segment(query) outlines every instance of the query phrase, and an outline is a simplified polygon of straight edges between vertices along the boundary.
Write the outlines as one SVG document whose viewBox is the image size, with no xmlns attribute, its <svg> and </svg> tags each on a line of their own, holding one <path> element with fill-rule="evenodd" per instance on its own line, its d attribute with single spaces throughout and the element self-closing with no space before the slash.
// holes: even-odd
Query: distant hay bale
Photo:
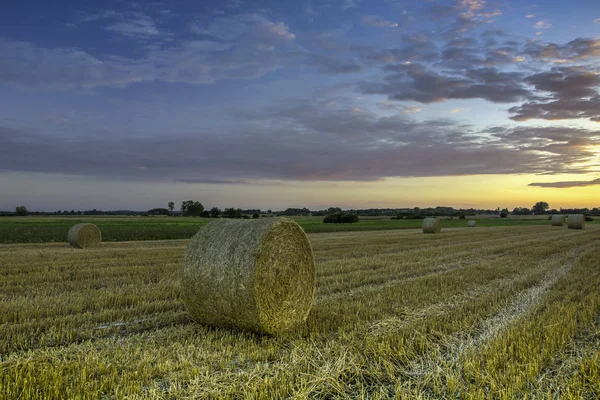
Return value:
<svg viewBox="0 0 600 400">
<path fill-rule="evenodd" d="M 80 223 L 82 224 L 77 224 L 71 227 L 68 233 L 68 241 L 72 247 L 81 249 L 85 248 L 98 246 L 101 241 L 101 232 L 97 226 L 93 224 L 85 223 Z"/>
<path fill-rule="evenodd" d="M 198 322 L 214 326 L 221 326 L 252 330 L 260 333 L 277 334 L 291 329 L 305 322 L 313 304 L 316 286 L 315 265 L 311 246 L 305 233 L 297 223 L 288 218 L 266 218 L 254 220 L 218 220 L 201 227 L 188 246 L 182 268 L 182 296 L 192 317 Z"/>
<path fill-rule="evenodd" d="M 551 220 L 551 226 L 564 226 L 566 217 L 563 215 L 552 215 Z"/>
<path fill-rule="evenodd" d="M 428 217 L 423 220 L 422 229 L 424 234 L 425 233 L 440 233 L 441 229 L 440 220 L 437 218 Z"/>
<path fill-rule="evenodd" d="M 567 224 L 569 229 L 584 229 L 585 227 L 585 216 L 582 214 L 569 214 L 567 218 Z"/>
<path fill-rule="evenodd" d="M 474 227 L 476 226 L 476 222 L 475 220 L 471 220 L 469 221 L 468 222 L 468 227 Z"/>
</svg>

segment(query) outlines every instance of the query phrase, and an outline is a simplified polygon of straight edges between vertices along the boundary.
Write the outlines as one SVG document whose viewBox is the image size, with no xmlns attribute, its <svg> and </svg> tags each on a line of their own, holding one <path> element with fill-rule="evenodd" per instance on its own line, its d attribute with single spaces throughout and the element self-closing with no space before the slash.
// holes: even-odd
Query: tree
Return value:
<svg viewBox="0 0 600 400">
<path fill-rule="evenodd" d="M 538 214 L 544 214 L 549 208 L 549 204 L 546 202 L 537 202 L 532 208 L 533 213 Z"/>
<path fill-rule="evenodd" d="M 221 210 L 219 208 L 215 207 L 214 207 L 210 210 L 209 214 L 211 218 L 218 218 L 221 214 Z"/>
<path fill-rule="evenodd" d="M 164 208 L 156 208 L 154 209 L 148 210 L 148 214 L 151 215 L 170 215 L 170 211 Z"/>
<path fill-rule="evenodd" d="M 260 216 L 258 213 L 254 213 L 252 216 L 253 219 L 257 219 L 261 217 Z"/>
<path fill-rule="evenodd" d="M 168 201 L 168 209 L 171 214 L 172 214 L 175 207 L 174 202 L 170 201 L 169 203 Z"/>
<path fill-rule="evenodd" d="M 329 214 L 323 219 L 323 223 L 352 223 L 360 221 L 358 215 L 349 213 L 341 212 L 336 212 L 334 213 Z"/>
<path fill-rule="evenodd" d="M 24 206 L 17 206 L 15 209 L 15 214 L 18 216 L 27 216 L 28 212 L 27 208 Z"/>
<path fill-rule="evenodd" d="M 231 208 L 227 208 L 223 211 L 222 215 L 223 217 L 228 218 L 242 218 L 242 210 L 238 208 L 239 209 Z"/>
<path fill-rule="evenodd" d="M 515 207 L 511 213 L 513 215 L 527 215 L 531 214 L 531 211 L 527 208 Z"/>
<path fill-rule="evenodd" d="M 182 215 L 187 216 L 187 215 L 194 216 L 200 216 L 204 210 L 204 206 L 200 202 L 191 200 L 186 201 L 182 202 L 181 209 Z"/>
</svg>

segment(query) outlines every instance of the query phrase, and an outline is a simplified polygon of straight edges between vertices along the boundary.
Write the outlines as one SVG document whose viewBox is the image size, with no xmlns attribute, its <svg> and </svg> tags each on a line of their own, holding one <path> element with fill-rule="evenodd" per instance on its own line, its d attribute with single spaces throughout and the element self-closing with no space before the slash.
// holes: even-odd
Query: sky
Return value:
<svg viewBox="0 0 600 400">
<path fill-rule="evenodd" d="M 530 207 L 537 201 L 547 201 L 551 207 L 600 207 L 600 2 L 596 0 L 431 0 L 409 1 L 387 0 L 209 1 L 183 0 L 144 2 L 116 1 L 5 1 L 0 14 L 0 211 L 24 204 L 29 210 L 86 209 L 148 209 L 193 198 L 206 206 L 277 209 L 293 207 L 393 208 L 442 205 L 463 208 Z"/>
</svg>

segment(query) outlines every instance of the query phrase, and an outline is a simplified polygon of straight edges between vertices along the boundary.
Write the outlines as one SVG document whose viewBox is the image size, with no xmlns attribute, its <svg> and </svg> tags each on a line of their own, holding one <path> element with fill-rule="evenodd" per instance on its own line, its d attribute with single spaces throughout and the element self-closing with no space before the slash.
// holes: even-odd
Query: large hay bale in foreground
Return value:
<svg viewBox="0 0 600 400">
<path fill-rule="evenodd" d="M 476 226 L 476 222 L 475 220 L 471 220 L 469 221 L 468 222 L 468 227 L 474 227 Z"/>
<path fill-rule="evenodd" d="M 305 233 L 297 223 L 288 218 L 267 218 L 258 220 L 221 220 L 212 222 L 202 227 L 189 243 L 182 267 L 182 295 L 190 313 L 196 321 L 210 325 L 240 328 L 263 333 L 275 334 L 289 330 L 305 322 L 313 303 L 316 288 L 315 265 L 311 246 Z"/>
<path fill-rule="evenodd" d="M 71 227 L 68 233 L 68 241 L 72 247 L 84 249 L 85 248 L 98 246 L 101 241 L 101 232 L 97 226 L 93 224 L 87 223 L 80 223 L 82 224 L 77 224 Z"/>
<path fill-rule="evenodd" d="M 564 226 L 565 222 L 565 218 L 566 219 L 564 215 L 552 215 L 551 220 L 551 226 Z"/>
<path fill-rule="evenodd" d="M 440 233 L 441 229 L 440 220 L 437 218 L 428 217 L 423 220 L 422 229 L 424 234 L 425 233 Z"/>
<path fill-rule="evenodd" d="M 569 214 L 567 218 L 567 224 L 569 229 L 584 229 L 585 227 L 585 216 L 582 214 Z"/>
</svg>

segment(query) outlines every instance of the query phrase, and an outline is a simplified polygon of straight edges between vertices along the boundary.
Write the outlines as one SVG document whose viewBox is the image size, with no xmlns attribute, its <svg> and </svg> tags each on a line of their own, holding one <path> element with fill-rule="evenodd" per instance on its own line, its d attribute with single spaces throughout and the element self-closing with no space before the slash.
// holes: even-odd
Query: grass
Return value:
<svg viewBox="0 0 600 400">
<path fill-rule="evenodd" d="M 187 240 L 104 243 L 98 248 L 82 251 L 68 248 L 67 244 L 0 244 L 0 399 L 112 398 L 149 399 L 237 398 L 256 399 L 287 398 L 462 398 L 536 398 L 597 399 L 600 395 L 600 270 L 596 259 L 600 248 L 600 226 L 591 225 L 584 232 L 541 226 L 498 227 L 450 230 L 438 235 L 423 235 L 417 231 L 341 232 L 309 235 L 317 260 L 317 297 L 306 327 L 281 337 L 259 336 L 245 332 L 202 326 L 191 321 L 180 298 L 178 275 Z"/>
<path fill-rule="evenodd" d="M 78 223 L 91 223 L 97 225 L 102 233 L 102 240 L 110 242 L 123 241 L 188 239 L 196 233 L 199 227 L 209 222 L 211 219 L 199 218 L 171 217 L 0 217 L 0 243 L 34 243 L 65 242 L 69 228 Z M 363 217 L 359 222 L 351 224 L 324 224 L 321 217 L 293 217 L 307 232 L 312 233 L 333 232 L 387 230 L 420 228 L 423 220 L 393 220 L 389 218 L 371 217 Z M 482 216 L 475 219 L 478 227 L 503 226 L 549 225 L 548 217 L 513 217 L 504 219 Z M 442 228 L 466 227 L 467 222 L 456 218 L 451 220 L 447 219 L 442 220 Z"/>
</svg>

